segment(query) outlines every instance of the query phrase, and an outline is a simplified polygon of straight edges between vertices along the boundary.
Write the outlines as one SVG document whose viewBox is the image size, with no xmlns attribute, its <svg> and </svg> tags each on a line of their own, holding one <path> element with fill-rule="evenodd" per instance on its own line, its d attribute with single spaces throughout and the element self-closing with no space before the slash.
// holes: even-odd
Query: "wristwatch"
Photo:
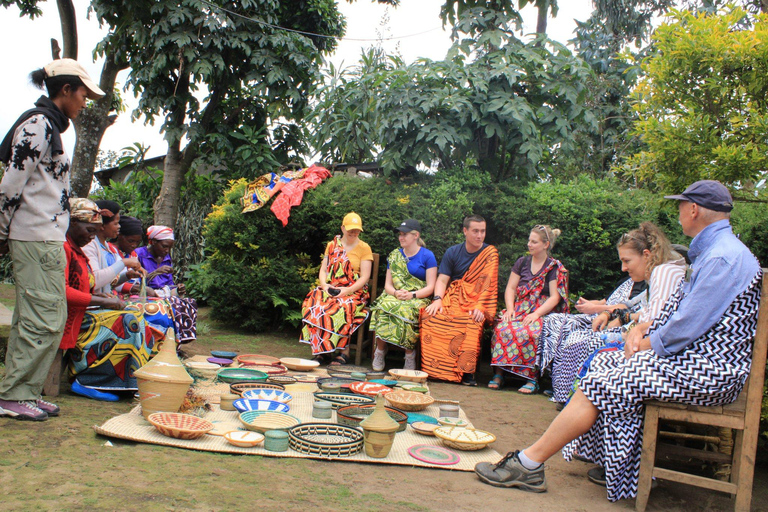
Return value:
<svg viewBox="0 0 768 512">
<path fill-rule="evenodd" d="M 414 290 L 412 293 L 412 298 L 415 299 L 417 298 L 416 293 Z"/>
<path fill-rule="evenodd" d="M 443 296 L 437 295 L 433 297 L 432 302 L 436 301 L 437 300 L 441 300 Z"/>
</svg>

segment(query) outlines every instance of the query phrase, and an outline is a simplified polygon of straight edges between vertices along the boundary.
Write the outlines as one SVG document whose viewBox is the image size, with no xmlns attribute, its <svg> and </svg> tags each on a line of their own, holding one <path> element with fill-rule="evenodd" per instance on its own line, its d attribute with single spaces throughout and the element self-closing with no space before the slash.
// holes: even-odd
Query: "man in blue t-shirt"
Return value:
<svg viewBox="0 0 768 512">
<path fill-rule="evenodd" d="M 458 325 L 471 319 L 474 325 L 467 325 L 473 332 L 473 339 L 478 326 L 481 331 L 484 321 L 491 321 L 495 314 L 497 294 L 498 253 L 495 248 L 485 243 L 486 223 L 482 217 L 475 215 L 464 218 L 463 229 L 465 242 L 451 247 L 446 251 L 440 264 L 432 302 L 424 311 L 425 319 L 424 323 L 429 334 L 430 323 L 443 324 L 435 327 L 435 332 L 426 340 L 422 332 L 422 368 L 434 378 L 449 380 L 451 372 L 458 374 L 463 384 L 475 386 L 474 371 L 476 362 L 479 357 L 479 337 L 472 354 L 468 354 L 470 348 L 461 346 L 464 342 L 457 341 L 462 335 L 462 326 Z M 444 297 L 451 283 L 465 279 L 475 262 L 482 255 L 482 268 L 476 268 L 472 278 L 472 287 L 479 283 L 478 294 L 459 294 L 451 302 L 460 300 L 477 302 L 461 304 L 458 308 L 466 318 L 456 318 L 457 312 L 444 311 Z M 443 345 L 442 338 L 448 338 L 448 357 L 458 359 L 454 364 L 449 366 L 442 349 L 435 350 L 437 345 Z M 434 319 L 439 316 L 445 317 L 442 322 Z"/>
</svg>

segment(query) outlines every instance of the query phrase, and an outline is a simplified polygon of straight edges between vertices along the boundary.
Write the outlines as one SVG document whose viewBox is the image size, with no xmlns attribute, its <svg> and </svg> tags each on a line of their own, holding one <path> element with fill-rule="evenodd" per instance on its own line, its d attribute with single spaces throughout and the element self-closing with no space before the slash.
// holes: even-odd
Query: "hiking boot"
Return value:
<svg viewBox="0 0 768 512">
<path fill-rule="evenodd" d="M 0 415 L 11 417 L 20 420 L 43 421 L 48 418 L 48 414 L 43 410 L 38 408 L 35 401 L 14 401 L 0 400 Z"/>
<path fill-rule="evenodd" d="M 522 490 L 533 492 L 545 492 L 547 487 L 544 470 L 544 464 L 541 464 L 538 469 L 530 470 L 524 467 L 518 457 L 519 451 L 509 453 L 497 463 L 493 464 L 485 462 L 479 463 L 475 466 L 475 472 L 482 481 L 493 486 L 511 488 L 518 488 Z"/>
<path fill-rule="evenodd" d="M 416 355 L 414 351 L 410 355 L 408 354 L 405 355 L 405 361 L 403 369 L 406 370 L 415 370 L 416 368 Z"/>
<path fill-rule="evenodd" d="M 60 412 L 60 408 L 55 404 L 46 401 L 39 398 L 36 402 L 37 407 L 47 413 L 48 417 L 53 417 L 58 416 Z"/>
<path fill-rule="evenodd" d="M 606 473 L 604 468 L 600 466 L 596 466 L 588 471 L 587 476 L 590 481 L 598 485 L 602 486 L 606 486 Z"/>
<path fill-rule="evenodd" d="M 374 353 L 373 361 L 372 363 L 372 367 L 374 371 L 383 371 L 385 367 L 386 350 L 381 350 L 377 348 Z"/>
</svg>

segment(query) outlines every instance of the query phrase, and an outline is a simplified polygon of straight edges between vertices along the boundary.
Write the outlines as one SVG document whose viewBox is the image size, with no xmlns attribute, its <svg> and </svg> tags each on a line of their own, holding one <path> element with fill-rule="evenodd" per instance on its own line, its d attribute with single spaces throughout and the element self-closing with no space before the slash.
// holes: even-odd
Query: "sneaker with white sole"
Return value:
<svg viewBox="0 0 768 512">
<path fill-rule="evenodd" d="M 543 463 L 536 469 L 530 470 L 524 467 L 518 457 L 519 451 L 509 453 L 496 464 L 486 462 L 478 463 L 475 467 L 475 471 L 479 478 L 484 482 L 497 487 L 516 488 L 527 491 L 536 492 L 546 492 L 547 487 Z"/>
<path fill-rule="evenodd" d="M 36 402 L 36 406 L 40 409 L 47 413 L 49 417 L 54 417 L 59 415 L 61 409 L 57 405 L 39 398 Z"/>
<path fill-rule="evenodd" d="M 383 371 L 385 367 L 386 362 L 385 361 L 386 355 L 386 351 L 382 350 L 376 349 L 374 353 L 373 361 L 372 363 L 372 367 L 374 371 Z"/>
<path fill-rule="evenodd" d="M 37 406 L 35 401 L 16 401 L 0 400 L 0 415 L 6 416 L 20 420 L 43 421 L 48 418 L 48 414 Z"/>
<path fill-rule="evenodd" d="M 407 353 L 405 357 L 404 370 L 415 370 L 416 368 L 416 360 L 415 352 L 411 354 L 410 353 L 410 357 Z"/>
</svg>

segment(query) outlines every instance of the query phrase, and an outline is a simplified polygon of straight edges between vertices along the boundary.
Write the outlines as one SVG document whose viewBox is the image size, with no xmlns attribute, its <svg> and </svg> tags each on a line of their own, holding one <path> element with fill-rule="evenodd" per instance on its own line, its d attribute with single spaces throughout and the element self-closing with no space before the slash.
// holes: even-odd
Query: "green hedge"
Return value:
<svg viewBox="0 0 768 512">
<path fill-rule="evenodd" d="M 301 300 L 315 282 L 323 247 L 336 234 L 343 215 L 352 210 L 361 214 L 365 230 L 361 238 L 384 257 L 398 245 L 391 228 L 408 216 L 421 220 L 427 245 L 440 258 L 448 246 L 461 241 L 461 221 L 466 214 L 477 213 L 488 219 L 487 241 L 500 249 L 500 291 L 504 289 L 511 265 L 525 253 L 528 234 L 532 226 L 541 222 L 563 230 L 553 253 L 569 269 L 572 301 L 581 295 L 591 298 L 604 297 L 624 278 L 614 247 L 619 236 L 647 219 L 661 226 L 673 242 L 690 243 L 678 226 L 676 204 L 642 190 L 628 190 L 616 181 L 582 178 L 566 183 L 552 182 L 528 184 L 515 183 L 495 184 L 485 175 L 473 169 L 459 169 L 397 181 L 335 177 L 305 194 L 303 204 L 293 209 L 289 223 L 284 229 L 268 207 L 242 215 L 239 201 L 247 185 L 244 180 L 233 182 L 205 222 L 207 260 L 191 275 L 190 284 L 195 293 L 214 307 L 213 317 L 255 330 L 299 325 Z M 764 260 L 768 250 L 768 227 L 759 221 L 760 211 L 752 205 L 739 205 L 734 221 L 737 230 L 742 228 L 742 239 Z M 383 277 L 386 267 L 382 263 L 379 274 Z"/>
</svg>

